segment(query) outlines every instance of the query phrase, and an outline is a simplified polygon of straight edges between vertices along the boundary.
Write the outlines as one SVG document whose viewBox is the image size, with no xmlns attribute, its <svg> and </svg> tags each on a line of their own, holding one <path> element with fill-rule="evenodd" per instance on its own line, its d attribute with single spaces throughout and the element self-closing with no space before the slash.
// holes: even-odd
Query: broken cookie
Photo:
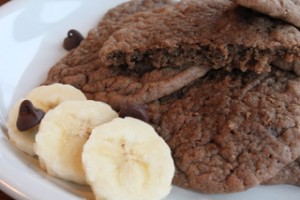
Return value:
<svg viewBox="0 0 300 200">
<path fill-rule="evenodd" d="M 153 15 L 129 24 L 125 24 L 122 28 L 114 32 L 103 45 L 99 53 L 99 57 L 102 58 L 103 63 L 108 66 L 128 66 L 129 69 L 135 70 L 140 63 L 146 63 L 155 68 L 172 67 L 188 67 L 191 65 L 204 66 L 208 66 L 215 69 L 223 67 L 230 70 L 237 67 L 243 71 L 250 70 L 259 73 L 269 72 L 271 63 L 276 60 L 282 60 L 286 62 L 291 62 L 300 58 L 300 31 L 289 24 L 276 20 L 270 18 L 253 11 L 239 6 L 232 1 L 214 0 L 215 1 L 205 0 L 199 1 L 187 0 L 180 2 L 175 6 L 165 12 Z"/>
</svg>

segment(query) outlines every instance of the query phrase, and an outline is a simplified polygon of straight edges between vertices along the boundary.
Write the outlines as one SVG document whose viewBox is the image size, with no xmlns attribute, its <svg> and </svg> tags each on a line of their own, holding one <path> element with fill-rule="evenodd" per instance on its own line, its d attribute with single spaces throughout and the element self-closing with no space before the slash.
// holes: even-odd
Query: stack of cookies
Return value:
<svg viewBox="0 0 300 200">
<path fill-rule="evenodd" d="M 183 0 L 179 2 L 168 0 L 135 0 L 123 4 L 108 11 L 98 24 L 77 47 L 51 68 L 44 85 L 58 82 L 75 86 L 85 93 L 88 98 L 108 103 L 124 116 L 138 113 L 138 117 L 152 125 L 170 146 L 175 163 L 176 171 L 173 183 L 179 186 L 205 193 L 225 193 L 242 191 L 260 184 L 278 184 L 285 183 L 299 185 L 300 181 L 295 175 L 300 171 L 300 124 L 300 15 L 300 2 L 296 0 L 287 0 L 282 4 L 277 0 L 271 4 L 266 1 L 228 0 Z"/>
</svg>

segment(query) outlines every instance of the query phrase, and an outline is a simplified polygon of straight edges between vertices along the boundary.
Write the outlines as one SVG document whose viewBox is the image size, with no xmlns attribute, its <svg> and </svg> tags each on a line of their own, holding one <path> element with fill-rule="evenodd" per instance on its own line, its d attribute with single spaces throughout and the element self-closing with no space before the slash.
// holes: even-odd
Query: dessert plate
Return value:
<svg viewBox="0 0 300 200">
<path fill-rule="evenodd" d="M 0 117 L 7 118 L 7 114 L 12 104 L 18 99 L 24 96 L 29 90 L 38 85 L 45 79 L 48 69 L 67 53 L 62 46 L 62 42 L 69 30 L 74 29 L 78 30 L 84 35 L 95 26 L 107 10 L 125 1 L 123 0 L 104 1 L 94 0 L 87 1 L 81 0 L 45 0 L 41 1 L 31 0 L 21 1 L 15 0 L 0 7 Z M 94 199 L 93 195 L 89 187 L 77 185 L 54 178 L 49 176 L 40 169 L 36 158 L 32 158 L 17 150 L 8 140 L 5 133 L 5 127 L 0 130 L 0 188 L 11 196 L 16 199 L 41 199 L 45 200 L 62 199 L 74 200 L 85 199 Z M 278 185 L 276 186 L 259 186 L 244 192 L 229 194 L 209 195 L 198 193 L 180 188 L 174 186 L 171 192 L 164 200 L 241 200 L 259 199 L 268 200 L 280 200 L 285 199 L 294 200 L 298 200 L 300 195 L 300 188 L 287 185 Z"/>
</svg>

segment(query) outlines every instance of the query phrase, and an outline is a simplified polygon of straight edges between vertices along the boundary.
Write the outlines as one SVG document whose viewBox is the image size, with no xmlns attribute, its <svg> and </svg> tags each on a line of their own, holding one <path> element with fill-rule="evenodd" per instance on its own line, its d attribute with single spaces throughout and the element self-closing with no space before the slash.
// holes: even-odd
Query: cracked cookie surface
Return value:
<svg viewBox="0 0 300 200">
<path fill-rule="evenodd" d="M 279 60 L 291 63 L 295 60 L 299 60 L 300 56 L 300 33 L 298 29 L 291 25 L 239 6 L 233 1 L 216 0 L 212 1 L 208 0 L 197 1 L 193 0 L 184 0 L 164 12 L 159 12 L 152 16 L 143 18 L 139 21 L 125 25 L 120 29 L 114 32 L 104 44 L 99 53 L 105 65 L 122 66 L 127 66 L 131 69 L 135 69 L 141 63 L 147 63 L 155 68 L 161 68 L 171 66 L 183 67 L 195 64 L 199 66 L 208 66 L 212 68 L 220 68 L 224 67 L 230 70 L 237 67 L 243 71 L 250 70 L 261 73 L 270 71 L 270 65 L 274 60 Z"/>
<path fill-rule="evenodd" d="M 89 99 L 104 101 L 112 105 L 115 109 L 119 109 L 121 104 L 125 104 L 129 101 L 138 104 L 144 104 L 174 92 L 179 89 L 185 86 L 196 79 L 202 76 L 208 71 L 208 67 L 190 66 L 189 68 L 171 67 L 163 69 L 153 69 L 146 64 L 141 64 L 140 68 L 133 71 L 121 67 L 111 68 L 103 64 L 98 56 L 98 51 L 113 32 L 119 29 L 123 26 L 143 19 L 155 14 L 167 12 L 174 5 L 174 1 L 162 0 L 141 0 L 137 1 L 130 1 L 110 10 L 103 18 L 97 27 L 90 31 L 86 39 L 82 41 L 79 47 L 73 50 L 65 57 L 49 70 L 47 79 L 44 84 L 50 84 L 56 82 L 73 85 L 83 91 Z"/>
<path fill-rule="evenodd" d="M 236 71 L 232 73 L 221 71 L 211 71 L 203 78 L 189 88 L 187 88 L 179 95 L 164 99 L 149 106 L 149 111 L 152 121 L 161 135 L 171 147 L 177 170 L 174 179 L 174 183 L 180 186 L 207 193 L 222 193 L 242 191 L 268 180 L 299 156 L 300 152 L 299 143 L 300 129 L 299 125 L 300 115 L 299 93 L 300 79 L 292 73 L 282 71 L 274 68 L 271 73 L 257 76 L 253 73 L 243 73 Z"/>
</svg>

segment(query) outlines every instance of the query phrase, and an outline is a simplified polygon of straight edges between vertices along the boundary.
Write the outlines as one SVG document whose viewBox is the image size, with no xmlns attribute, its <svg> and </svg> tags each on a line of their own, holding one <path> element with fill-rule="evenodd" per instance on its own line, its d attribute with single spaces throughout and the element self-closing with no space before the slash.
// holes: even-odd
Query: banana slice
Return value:
<svg viewBox="0 0 300 200">
<path fill-rule="evenodd" d="M 61 103 L 65 101 L 72 100 L 86 100 L 86 96 L 78 89 L 70 85 L 58 83 L 57 83 L 50 85 L 42 86 L 35 88 L 27 94 L 26 99 L 31 100 L 34 105 L 39 108 L 46 112 L 49 110 L 54 108 Z"/>
<path fill-rule="evenodd" d="M 85 95 L 81 91 L 70 85 L 66 85 L 57 83 L 50 85 L 37 87 L 30 91 L 25 98 L 26 99 L 31 101 L 34 106 L 46 112 L 51 109 L 55 107 L 62 102 L 69 100 L 86 100 Z M 12 108 L 9 114 L 7 125 L 8 125 L 8 134 L 10 139 L 19 149 L 32 156 L 35 154 L 33 148 L 34 139 L 36 134 L 38 130 L 38 126 L 35 126 L 25 131 L 19 131 L 16 125 L 17 120 L 19 113 L 20 104 L 25 99 L 22 99 L 15 104 Z"/>
<path fill-rule="evenodd" d="M 67 101 L 60 104 L 55 108 L 47 113 L 40 124 L 39 130 L 35 138 L 36 142 L 34 146 L 36 154 L 37 154 L 42 168 L 43 168 L 51 175 L 81 184 L 86 184 L 85 172 L 83 171 L 81 159 L 82 149 L 84 144 L 88 138 L 93 128 L 97 126 L 112 120 L 114 118 L 118 117 L 118 114 L 107 104 L 90 100 L 84 101 Z"/>
<path fill-rule="evenodd" d="M 161 199 L 168 195 L 171 189 L 171 183 L 174 173 L 174 163 L 172 159 L 170 150 L 168 146 L 160 136 L 159 136 L 151 126 L 144 122 L 133 118 L 128 117 L 126 118 L 117 118 L 108 123 L 102 125 L 95 128 L 90 137 L 84 146 L 82 157 L 83 164 L 89 184 L 90 184 L 97 199 L 121 200 L 156 200 Z"/>
</svg>

